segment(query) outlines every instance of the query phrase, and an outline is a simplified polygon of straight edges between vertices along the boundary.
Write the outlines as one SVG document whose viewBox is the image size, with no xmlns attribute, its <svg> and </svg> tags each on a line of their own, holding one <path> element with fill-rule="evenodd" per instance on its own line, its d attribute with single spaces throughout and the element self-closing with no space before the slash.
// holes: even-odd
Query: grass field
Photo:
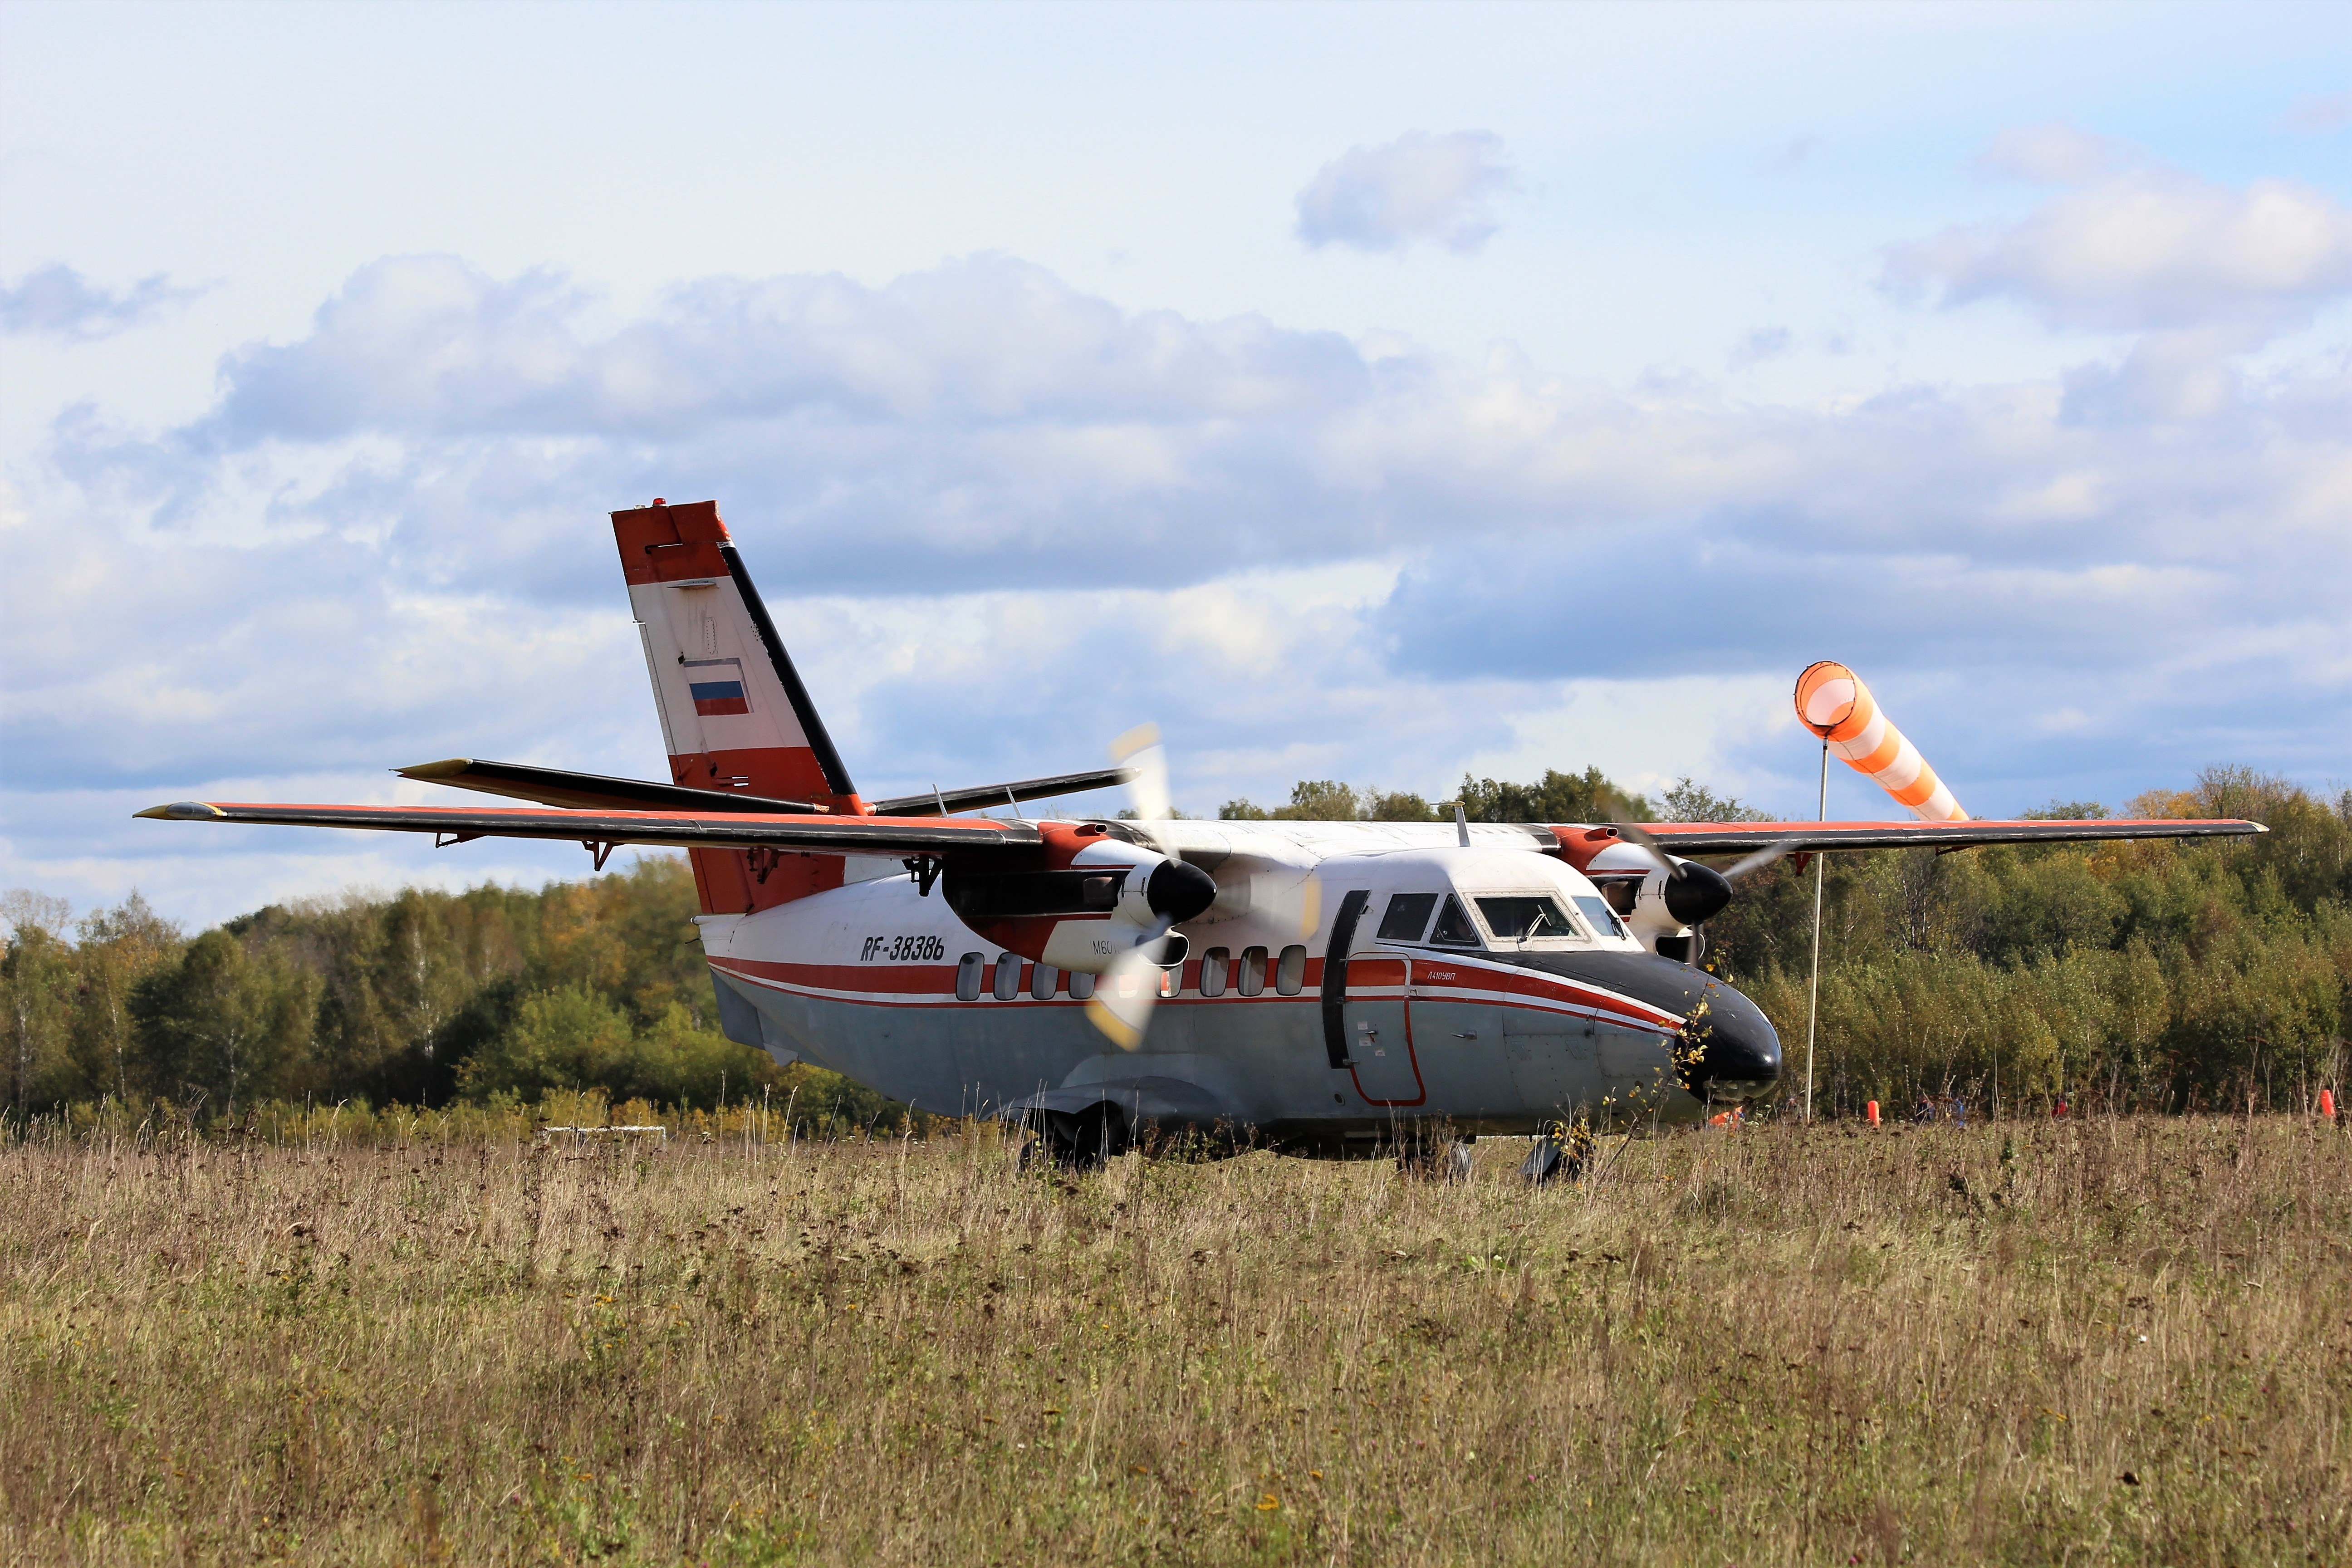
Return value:
<svg viewBox="0 0 2352 1568">
<path fill-rule="evenodd" d="M 1466 1185 L 1255 1154 L 1214 1163 L 1121 1162 L 1080 1179 L 1019 1171 L 995 1135 L 761 1147 L 728 1138 L 667 1148 L 133 1146 L 100 1141 L 0 1151 L 0 1329 L 8 1354 L 0 1435 L 0 1543 L 11 1562 L 1407 1563 L 2343 1563 L 2352 1556 L 2352 1137 L 2314 1120 L 2195 1118 L 1946 1130 L 1761 1129 L 1604 1144 L 1605 1169 L 1579 1187 L 1528 1190 L 1513 1173 L 1523 1142 L 1487 1142 Z"/>
</svg>

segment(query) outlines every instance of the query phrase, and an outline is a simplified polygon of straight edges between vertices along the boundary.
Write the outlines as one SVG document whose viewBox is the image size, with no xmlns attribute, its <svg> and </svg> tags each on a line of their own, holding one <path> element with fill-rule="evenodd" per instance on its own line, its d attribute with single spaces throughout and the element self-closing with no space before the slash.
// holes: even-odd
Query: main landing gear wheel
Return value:
<svg viewBox="0 0 2352 1568">
<path fill-rule="evenodd" d="M 1124 1117 L 1116 1106 L 1103 1102 L 1076 1113 L 1039 1112 L 1026 1123 L 1028 1134 L 1019 1150 L 1019 1166 L 1024 1171 L 1047 1166 L 1070 1174 L 1097 1171 L 1129 1147 Z"/>
<path fill-rule="evenodd" d="M 1470 1139 L 1443 1134 L 1431 1134 L 1411 1138 L 1401 1146 L 1397 1158 L 1399 1172 L 1405 1175 L 1453 1184 L 1467 1184 L 1474 1176 L 1475 1160 Z"/>
</svg>

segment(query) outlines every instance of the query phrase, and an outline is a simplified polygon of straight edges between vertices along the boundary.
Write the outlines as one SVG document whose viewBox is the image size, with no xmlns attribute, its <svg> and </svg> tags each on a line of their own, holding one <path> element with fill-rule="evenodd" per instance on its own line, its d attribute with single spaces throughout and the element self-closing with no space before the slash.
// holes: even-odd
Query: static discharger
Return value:
<svg viewBox="0 0 2352 1568">
<path fill-rule="evenodd" d="M 1830 660 L 1811 665 L 1801 675 L 1793 695 L 1800 721 L 1850 766 L 1872 779 L 1922 821 L 1968 821 L 1968 816 L 1916 748 L 1887 719 L 1864 683 L 1849 668 Z"/>
</svg>

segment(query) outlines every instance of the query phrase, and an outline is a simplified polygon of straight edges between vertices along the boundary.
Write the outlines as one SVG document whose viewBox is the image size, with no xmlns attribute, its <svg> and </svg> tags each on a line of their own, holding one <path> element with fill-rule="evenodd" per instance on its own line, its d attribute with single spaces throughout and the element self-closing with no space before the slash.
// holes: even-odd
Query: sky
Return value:
<svg viewBox="0 0 2352 1568">
<path fill-rule="evenodd" d="M 180 798 L 462 802 L 388 769 L 457 754 L 660 778 L 659 736 L 605 514 L 654 499 L 718 500 L 860 789 L 870 797 L 1079 769 L 1141 720 L 1167 733 L 1177 804 L 1196 815 L 1322 776 L 1447 798 L 1459 779 L 1591 766 L 1651 792 L 1686 776 L 1789 817 L 1813 815 L 1819 752 L 1790 709 L 1797 671 L 1819 658 L 1852 664 L 1973 816 L 2187 786 L 2203 766 L 2246 764 L 2318 789 L 2352 784 L 2352 6 L 2314 5 L 54 5 L 14 0 L 0 27 L 0 882 L 100 906 L 133 890 L 189 924 L 341 889 L 583 876 L 578 848 L 133 821 L 137 808 Z M 1837 769 L 1832 816 L 1897 815 L 1866 780 Z"/>
</svg>

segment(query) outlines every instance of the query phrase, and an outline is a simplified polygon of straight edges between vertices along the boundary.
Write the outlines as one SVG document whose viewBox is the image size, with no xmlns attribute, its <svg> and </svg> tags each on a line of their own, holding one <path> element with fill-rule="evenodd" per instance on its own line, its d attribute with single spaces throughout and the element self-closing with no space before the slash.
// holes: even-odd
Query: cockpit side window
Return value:
<svg viewBox="0 0 2352 1568">
<path fill-rule="evenodd" d="M 1477 947 L 1483 944 L 1465 909 L 1458 898 L 1449 895 L 1445 899 L 1429 939 L 1433 944 L 1465 947 Z"/>
<path fill-rule="evenodd" d="M 1611 902 L 1599 895 L 1575 895 L 1573 900 L 1595 929 L 1606 936 L 1622 938 L 1628 934 L 1618 920 Z"/>
<path fill-rule="evenodd" d="M 1391 896 L 1378 932 L 1378 940 L 1385 942 L 1419 942 L 1427 926 L 1439 896 L 1433 893 L 1401 893 Z"/>
</svg>

